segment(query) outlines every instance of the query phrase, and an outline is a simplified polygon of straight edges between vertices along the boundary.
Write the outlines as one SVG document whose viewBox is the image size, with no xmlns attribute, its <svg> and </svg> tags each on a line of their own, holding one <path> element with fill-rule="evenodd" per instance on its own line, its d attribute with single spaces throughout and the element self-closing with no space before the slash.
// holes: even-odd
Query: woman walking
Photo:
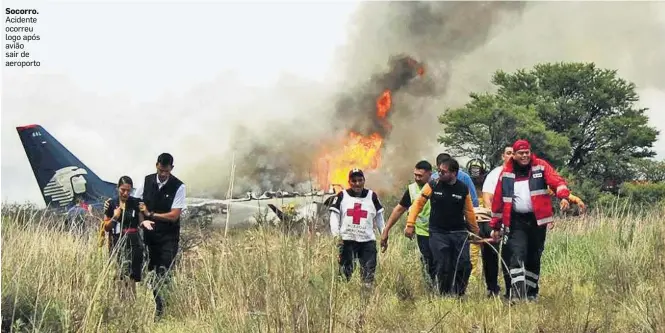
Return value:
<svg viewBox="0 0 665 333">
<path fill-rule="evenodd" d="M 131 178 L 127 176 L 123 176 L 119 180 L 117 187 L 118 191 L 118 195 L 116 198 L 108 199 L 105 204 L 104 221 L 104 230 L 109 232 L 110 248 L 111 255 L 116 254 L 118 258 L 121 284 L 121 297 L 124 298 L 128 290 L 133 299 L 135 295 L 135 283 L 141 281 L 143 261 L 143 247 L 141 238 L 139 232 L 139 225 L 151 231 L 154 222 L 145 220 L 143 214 L 139 208 L 139 199 L 130 196 L 133 186 L 133 182 Z"/>
</svg>

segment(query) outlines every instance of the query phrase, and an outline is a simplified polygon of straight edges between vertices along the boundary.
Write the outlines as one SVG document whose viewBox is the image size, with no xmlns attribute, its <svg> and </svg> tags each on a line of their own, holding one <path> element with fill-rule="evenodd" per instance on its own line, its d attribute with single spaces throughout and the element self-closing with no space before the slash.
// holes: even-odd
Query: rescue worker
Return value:
<svg viewBox="0 0 665 333">
<path fill-rule="evenodd" d="M 479 207 L 479 200 L 477 194 L 476 188 L 472 179 L 467 173 L 460 169 L 458 172 L 457 179 L 463 182 L 467 186 L 470 191 L 471 196 L 473 205 L 474 208 Z M 471 259 L 471 268 L 472 272 L 469 276 L 469 278 L 475 280 L 475 276 L 478 276 L 477 269 L 479 260 L 478 259 L 480 252 L 478 246 L 469 246 Z M 441 159 L 448 159 L 452 158 L 450 154 L 446 153 L 442 153 L 437 156 L 437 162 Z M 435 172 L 432 177 L 432 179 L 437 179 L 439 174 Z"/>
<path fill-rule="evenodd" d="M 469 231 L 474 235 L 478 235 L 478 229 L 469 188 L 462 182 L 457 179 L 459 164 L 455 159 L 441 155 L 437 156 L 438 179 L 428 182 L 422 190 L 421 195 L 413 204 L 407 219 L 405 233 L 407 237 L 412 238 L 415 231 L 415 224 L 418 216 L 422 211 L 428 201 L 430 202 L 430 214 L 428 230 L 430 236 L 429 241 L 436 268 L 436 276 L 437 288 L 440 294 L 461 296 L 465 294 L 471 268 L 469 245 Z"/>
<path fill-rule="evenodd" d="M 499 178 L 500 173 L 504 165 L 510 161 L 513 155 L 513 149 L 511 145 L 505 147 L 501 156 L 502 160 L 501 164 L 492 169 L 485 178 L 482 189 L 482 197 L 484 205 L 488 208 L 492 208 L 492 200 L 494 191 Z"/>
<path fill-rule="evenodd" d="M 497 295 L 500 291 L 498 284 L 498 266 L 501 265 L 505 284 L 505 291 L 504 298 L 509 298 L 511 284 L 509 271 L 506 266 L 510 260 L 510 250 L 506 245 L 499 249 L 499 244 L 495 242 L 491 244 L 484 243 L 482 249 L 483 267 L 486 284 L 488 291 L 488 295 Z M 492 169 L 485 179 L 482 189 L 482 194 L 483 202 L 486 207 L 491 208 L 495 190 L 497 186 L 501 172 L 506 164 L 511 161 L 514 151 L 512 146 L 505 146 L 502 155 L 502 164 Z M 569 198 L 570 203 L 576 204 L 582 212 L 586 208 L 585 203 L 578 197 L 570 193 Z M 481 224 L 481 237 L 489 237 L 491 233 L 491 228 L 482 228 L 485 226 Z M 548 185 L 547 193 L 551 196 L 556 195 Z M 499 262 L 498 252 L 501 252 L 502 262 Z M 548 224 L 550 228 L 554 224 Z"/>
<path fill-rule="evenodd" d="M 156 164 L 156 173 L 149 174 L 145 177 L 142 185 L 138 187 L 134 196 L 142 200 L 140 208 L 146 218 L 154 222 L 153 230 L 147 230 L 143 233 L 149 259 L 148 270 L 156 272 L 157 281 L 152 285 L 156 306 L 156 314 L 157 318 L 162 316 L 164 308 L 164 299 L 161 292 L 168 279 L 168 273 L 172 271 L 179 248 L 180 230 L 180 218 L 182 210 L 186 207 L 186 185 L 171 173 L 174 167 L 172 154 L 163 153 L 158 156 Z"/>
<path fill-rule="evenodd" d="M 480 192 L 483 182 L 487 173 L 487 165 L 484 161 L 477 159 L 472 159 L 467 163 L 466 168 L 472 182 L 474 190 L 478 193 Z M 478 240 L 473 240 L 470 245 L 472 269 L 471 274 L 471 278 L 475 280 L 476 277 L 480 277 L 481 273 L 481 269 L 478 268 L 482 266 L 481 258 L 482 246 L 483 243 Z M 476 215 L 480 230 L 488 229 L 487 224 L 482 221 L 489 221 L 478 219 L 478 213 L 482 211 L 477 209 L 483 205 L 481 200 L 479 204 L 474 206 L 474 213 Z"/>
<path fill-rule="evenodd" d="M 511 286 L 509 270 L 507 266 L 510 260 L 510 253 L 507 246 L 501 246 L 497 240 L 490 243 L 483 243 L 481 246 L 481 252 L 483 268 L 483 273 L 487 290 L 487 297 L 499 296 L 500 288 L 498 282 L 498 274 L 499 266 L 501 266 L 503 274 L 505 289 L 504 298 L 509 298 Z M 484 206 L 491 209 L 494 192 L 499 176 L 504 164 L 510 162 L 513 152 L 512 146 L 506 146 L 502 154 L 502 164 L 491 170 L 485 178 L 481 191 Z M 481 235 L 484 238 L 490 238 L 492 230 L 489 226 L 489 223 L 479 223 Z"/>
<path fill-rule="evenodd" d="M 458 171 L 457 179 L 461 181 L 469 188 L 472 201 L 473 207 L 478 207 L 479 201 L 475 187 L 471 178 L 467 173 L 462 170 Z M 447 153 L 442 153 L 437 156 L 436 161 L 441 160 L 445 158 L 449 159 L 453 157 Z M 438 179 L 439 173 L 434 171 L 430 180 Z"/>
<path fill-rule="evenodd" d="M 532 154 L 529 142 L 525 140 L 517 140 L 513 145 L 514 154 L 512 159 L 504 165 L 497 183 L 492 203 L 492 218 L 489 225 L 493 230 L 491 235 L 496 241 L 507 233 L 507 245 L 510 251 L 510 259 L 509 264 L 511 283 L 511 297 L 522 299 L 534 300 L 538 298 L 541 258 L 546 237 L 547 225 L 553 222 L 553 210 L 551 196 L 547 193 L 548 186 L 553 188 L 562 210 L 567 210 L 570 205 L 569 199 L 570 192 L 565 181 L 548 162 L 539 158 Z"/>
<path fill-rule="evenodd" d="M 512 146 L 506 146 L 502 155 L 502 164 L 492 169 L 486 177 L 481 190 L 482 199 L 482 203 L 486 208 L 491 208 L 495 188 L 499 179 L 500 173 L 503 168 L 504 164 L 508 162 L 513 156 L 513 150 Z M 572 194 L 572 191 L 569 198 L 570 203 L 576 204 L 583 213 L 586 208 L 585 203 L 578 197 Z M 556 195 L 549 186 L 548 188 L 548 193 L 552 196 Z"/>
<path fill-rule="evenodd" d="M 330 213 L 330 226 L 332 235 L 338 240 L 340 254 L 339 259 L 340 272 L 344 275 L 347 281 L 351 278 L 355 265 L 355 260 L 358 258 L 363 286 L 367 288 L 371 287 L 374 281 L 377 262 L 376 235 L 374 229 L 375 224 L 380 233 L 383 232 L 384 224 L 383 214 L 384 209 L 376 193 L 369 189 L 365 188 L 365 178 L 362 170 L 355 168 L 348 173 L 349 188 L 339 192 L 335 196 L 329 209 Z"/>
<path fill-rule="evenodd" d="M 476 192 L 479 192 L 487 175 L 489 167 L 485 162 L 480 159 L 476 158 L 467 162 L 466 169 L 474 185 Z M 479 206 L 483 204 L 483 202 L 479 202 Z"/>
<path fill-rule="evenodd" d="M 415 165 L 414 174 L 414 181 L 408 185 L 399 203 L 396 205 L 388 219 L 386 226 L 381 237 L 381 242 L 382 254 L 387 250 L 390 230 L 403 214 L 420 196 L 422 189 L 431 177 L 432 171 L 432 166 L 427 160 L 422 160 Z M 430 209 L 430 202 L 428 201 L 423 208 L 416 220 L 415 227 L 416 238 L 421 255 L 423 270 L 427 284 L 432 287 L 436 277 L 436 273 L 432 253 L 429 246 L 429 234 L 428 229 Z"/>
<path fill-rule="evenodd" d="M 139 201 L 137 198 L 130 196 L 133 186 L 133 180 L 128 176 L 122 176 L 119 180 L 117 186 L 118 196 L 107 200 L 104 205 L 104 230 L 112 235 L 118 235 L 111 238 L 110 247 L 110 255 L 116 254 L 118 262 L 120 266 L 120 281 L 122 282 L 121 293 L 121 298 L 125 297 L 125 291 L 129 291 L 132 298 L 135 298 L 135 286 L 136 282 L 140 282 L 142 277 L 143 251 L 142 241 L 139 232 L 139 225 L 151 231 L 154 222 L 148 220 L 144 220 L 144 216 L 139 207 Z"/>
</svg>

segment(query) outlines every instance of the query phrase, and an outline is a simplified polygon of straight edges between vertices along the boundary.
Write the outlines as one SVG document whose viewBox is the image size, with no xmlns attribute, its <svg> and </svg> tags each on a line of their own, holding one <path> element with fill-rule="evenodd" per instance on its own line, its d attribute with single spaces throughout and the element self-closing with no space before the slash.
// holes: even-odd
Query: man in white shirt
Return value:
<svg viewBox="0 0 665 333">
<path fill-rule="evenodd" d="M 505 284 L 505 293 L 504 297 L 508 297 L 510 289 L 510 276 L 509 271 L 506 266 L 510 258 L 510 255 L 507 246 L 503 246 L 501 250 L 502 260 L 500 263 L 498 254 L 499 248 L 497 243 L 492 244 L 482 243 L 481 252 L 483 267 L 483 273 L 488 293 L 488 296 L 498 296 L 500 292 L 500 288 L 498 282 L 498 271 L 499 265 L 501 265 Z M 492 201 L 496 186 L 499 180 L 500 174 L 504 164 L 510 160 L 514 152 L 512 146 L 505 146 L 502 155 L 502 163 L 493 169 L 486 177 L 482 187 L 482 197 L 483 203 L 486 208 L 491 209 Z M 491 230 L 488 223 L 479 223 L 482 238 L 490 238 Z"/>
<path fill-rule="evenodd" d="M 377 261 L 376 237 L 374 229 L 375 224 L 380 234 L 384 229 L 383 207 L 376 193 L 364 187 L 365 181 L 364 173 L 359 169 L 352 169 L 349 173 L 349 188 L 338 193 L 335 197 L 329 209 L 331 211 L 330 220 L 331 234 L 340 240 L 340 254 L 339 261 L 340 269 L 348 281 L 353 273 L 355 258 L 359 260 L 362 280 L 367 288 L 373 284 Z"/>
<path fill-rule="evenodd" d="M 157 318 L 163 314 L 163 299 L 156 287 L 165 284 L 161 280 L 167 278 L 168 272 L 172 270 L 175 263 L 175 259 L 179 249 L 180 223 L 180 217 L 182 210 L 186 207 L 185 200 L 186 193 L 185 184 L 172 174 L 173 164 L 173 157 L 167 153 L 163 153 L 158 156 L 156 167 L 156 172 L 146 176 L 143 183 L 138 186 L 133 196 L 141 200 L 140 208 L 146 219 L 154 222 L 152 230 L 144 230 L 144 241 L 148 251 L 148 270 L 155 270 L 158 280 L 153 286 L 153 293 L 155 297 Z"/>
<path fill-rule="evenodd" d="M 487 175 L 482 188 L 482 199 L 484 204 L 486 208 L 491 208 L 492 201 L 495 189 L 498 182 L 500 174 L 504 164 L 508 162 L 511 158 L 513 154 L 513 150 L 512 146 L 506 146 L 502 154 L 502 163 L 496 167 Z"/>
</svg>

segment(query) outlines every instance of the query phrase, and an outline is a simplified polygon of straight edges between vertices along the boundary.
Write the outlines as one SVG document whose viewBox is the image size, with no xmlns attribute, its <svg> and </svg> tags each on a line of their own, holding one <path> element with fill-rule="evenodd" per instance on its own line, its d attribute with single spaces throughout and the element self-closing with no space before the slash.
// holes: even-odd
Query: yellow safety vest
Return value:
<svg viewBox="0 0 665 333">
<path fill-rule="evenodd" d="M 429 236 L 429 228 L 430 206 L 430 201 L 428 200 L 420 213 L 417 217 L 415 227 L 415 231 L 417 235 L 425 236 Z M 420 195 L 423 187 L 419 187 L 417 183 L 413 182 L 414 183 L 409 184 L 408 189 L 411 201 L 411 208 Z"/>
</svg>

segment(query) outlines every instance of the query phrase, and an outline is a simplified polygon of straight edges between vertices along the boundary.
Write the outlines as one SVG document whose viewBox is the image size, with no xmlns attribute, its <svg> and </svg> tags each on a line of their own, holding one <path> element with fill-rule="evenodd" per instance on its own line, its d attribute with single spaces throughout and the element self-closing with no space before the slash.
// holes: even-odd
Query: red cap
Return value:
<svg viewBox="0 0 665 333">
<path fill-rule="evenodd" d="M 517 140 L 513 145 L 513 151 L 516 152 L 519 150 L 523 150 L 528 149 L 530 150 L 530 145 L 528 141 L 521 139 L 519 140 Z"/>
</svg>

